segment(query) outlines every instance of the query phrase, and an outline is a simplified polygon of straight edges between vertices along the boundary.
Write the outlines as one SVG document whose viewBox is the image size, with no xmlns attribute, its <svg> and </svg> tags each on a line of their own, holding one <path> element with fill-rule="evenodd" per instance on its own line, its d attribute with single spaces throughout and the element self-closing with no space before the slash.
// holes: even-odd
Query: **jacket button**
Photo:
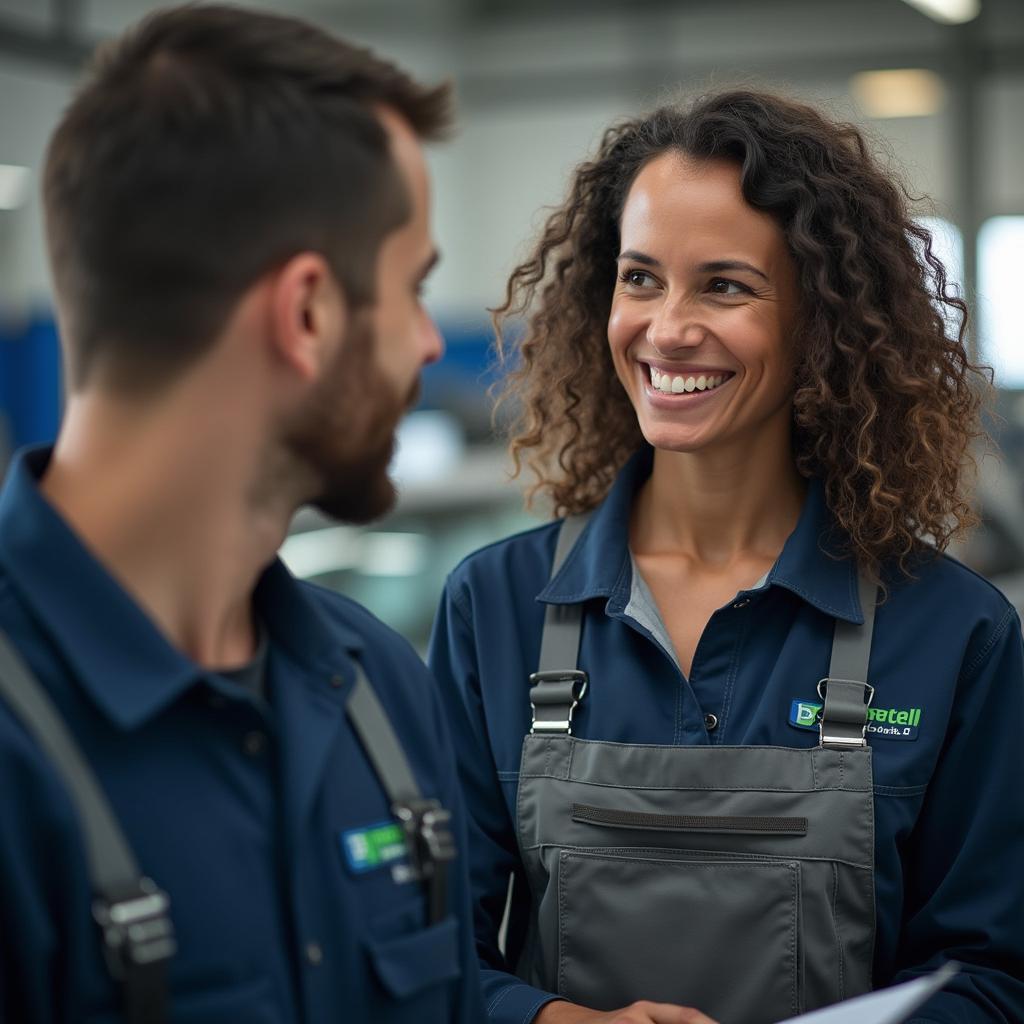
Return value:
<svg viewBox="0 0 1024 1024">
<path fill-rule="evenodd" d="M 323 954 L 322 947 L 316 942 L 308 942 L 305 948 L 305 956 L 309 964 L 313 966 L 319 966 L 323 960 Z"/>
<path fill-rule="evenodd" d="M 704 716 L 704 723 L 707 731 L 713 731 L 718 726 L 718 719 L 716 715 L 712 713 L 709 713 Z"/>
</svg>

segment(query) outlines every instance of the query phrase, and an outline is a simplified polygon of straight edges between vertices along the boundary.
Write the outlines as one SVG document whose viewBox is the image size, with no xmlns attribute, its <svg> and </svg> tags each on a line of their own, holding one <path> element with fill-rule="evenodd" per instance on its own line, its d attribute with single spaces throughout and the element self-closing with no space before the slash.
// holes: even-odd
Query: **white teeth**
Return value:
<svg viewBox="0 0 1024 1024">
<path fill-rule="evenodd" d="M 681 394 L 709 390 L 719 387 L 726 379 L 725 375 L 719 375 L 709 376 L 702 374 L 696 377 L 673 376 L 652 366 L 650 370 L 652 387 L 663 393 Z"/>
</svg>

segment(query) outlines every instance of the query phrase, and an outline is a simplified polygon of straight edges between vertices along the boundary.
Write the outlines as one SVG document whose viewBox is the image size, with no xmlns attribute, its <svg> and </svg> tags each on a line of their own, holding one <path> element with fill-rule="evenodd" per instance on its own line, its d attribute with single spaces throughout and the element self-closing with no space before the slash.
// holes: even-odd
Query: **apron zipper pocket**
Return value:
<svg viewBox="0 0 1024 1024">
<path fill-rule="evenodd" d="M 578 822 L 606 827 L 617 827 L 666 831 L 713 833 L 787 835 L 806 835 L 808 828 L 808 818 L 801 817 L 677 815 L 636 812 L 597 807 L 573 803 L 572 808 L 572 819 Z"/>
</svg>

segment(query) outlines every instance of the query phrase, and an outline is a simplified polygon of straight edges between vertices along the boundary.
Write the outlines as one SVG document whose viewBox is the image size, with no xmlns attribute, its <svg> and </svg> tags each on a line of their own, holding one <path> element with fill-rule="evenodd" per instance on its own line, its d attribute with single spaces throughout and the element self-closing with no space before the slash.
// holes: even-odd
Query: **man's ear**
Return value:
<svg viewBox="0 0 1024 1024">
<path fill-rule="evenodd" d="M 270 307 L 272 328 L 272 343 L 276 355 L 304 379 L 314 380 L 329 362 L 346 334 L 348 310 L 344 294 L 325 259 L 317 253 L 305 252 L 294 256 L 277 271 L 271 283 Z"/>
</svg>

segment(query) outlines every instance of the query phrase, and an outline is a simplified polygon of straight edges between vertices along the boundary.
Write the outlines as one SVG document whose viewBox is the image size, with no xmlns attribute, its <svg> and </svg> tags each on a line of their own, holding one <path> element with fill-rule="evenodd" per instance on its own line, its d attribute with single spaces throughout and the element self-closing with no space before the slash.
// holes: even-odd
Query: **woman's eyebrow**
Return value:
<svg viewBox="0 0 1024 1024">
<path fill-rule="evenodd" d="M 755 274 L 768 281 L 768 276 L 758 268 L 744 261 L 734 260 L 720 260 L 699 264 L 696 269 L 702 273 L 714 273 L 726 271 L 747 271 Z"/>
<path fill-rule="evenodd" d="M 696 271 L 700 273 L 716 273 L 728 271 L 745 271 L 755 274 L 768 282 L 768 275 L 760 269 L 749 263 L 739 260 L 717 260 L 702 263 L 696 266 Z M 661 268 L 661 263 L 653 257 L 638 250 L 628 249 L 619 254 L 617 261 L 627 260 L 656 268 Z"/>
<path fill-rule="evenodd" d="M 654 258 L 637 250 L 625 250 L 619 254 L 616 261 L 628 260 L 640 263 L 646 265 L 661 268 L 660 262 Z"/>
</svg>

